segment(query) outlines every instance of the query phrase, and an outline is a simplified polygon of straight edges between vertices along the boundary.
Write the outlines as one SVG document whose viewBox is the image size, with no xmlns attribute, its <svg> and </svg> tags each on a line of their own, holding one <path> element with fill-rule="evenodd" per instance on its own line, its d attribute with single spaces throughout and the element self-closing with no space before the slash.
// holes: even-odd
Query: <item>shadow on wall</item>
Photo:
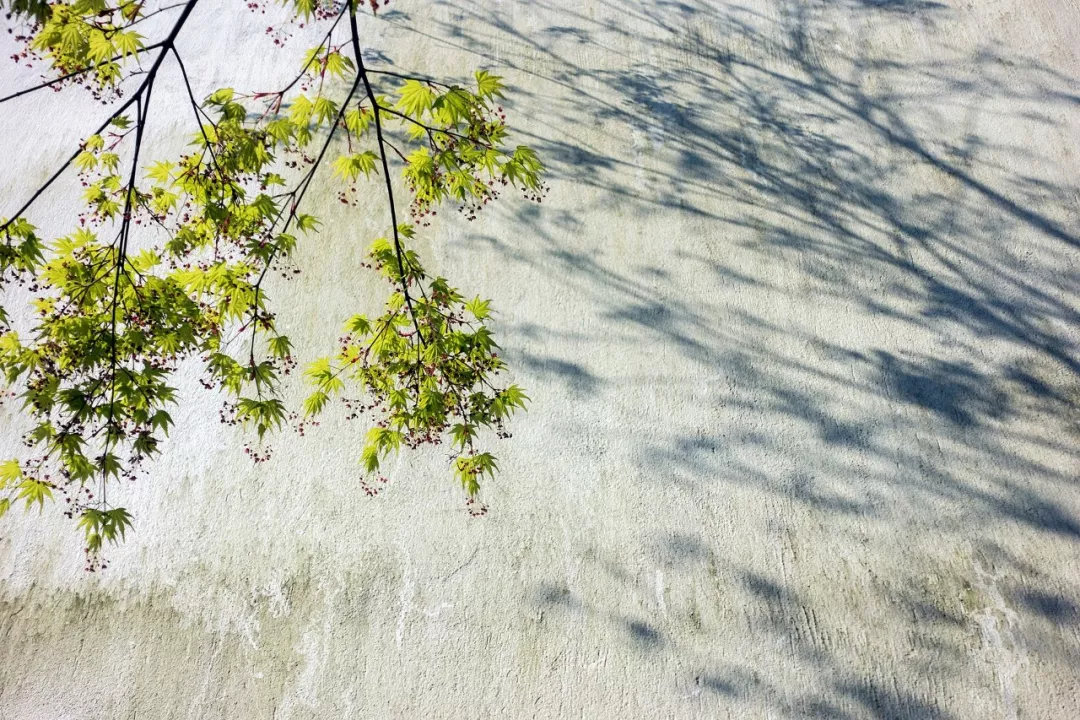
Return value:
<svg viewBox="0 0 1080 720">
<path fill-rule="evenodd" d="M 772 22 L 736 5 L 612 2 L 611 14 L 654 26 L 660 53 L 685 63 L 627 60 L 626 68 L 589 70 L 550 50 L 549 40 L 566 37 L 617 54 L 615 39 L 639 32 L 616 21 L 599 22 L 543 2 L 520 3 L 546 16 L 560 15 L 576 26 L 552 26 L 528 37 L 498 15 L 484 16 L 464 5 L 458 13 L 491 23 L 492 37 L 469 37 L 461 24 L 447 22 L 441 34 L 490 59 L 495 33 L 510 36 L 554 68 L 540 79 L 562 85 L 568 100 L 550 100 L 550 120 L 536 118 L 530 125 L 549 127 L 551 133 L 530 138 L 564 179 L 602 190 L 600 203 L 621 196 L 625 212 L 645 213 L 655 204 L 727 223 L 753 251 L 784 264 L 793 259 L 814 282 L 804 294 L 859 303 L 865 311 L 949 334 L 999 340 L 1080 374 L 1076 345 L 1078 271 L 1073 260 L 1080 238 L 1063 218 L 1075 219 L 1078 189 L 1000 167 L 1000 158 L 1011 158 L 1016 168 L 1055 163 L 1056 157 L 1037 158 L 1028 147 L 996 145 L 974 132 L 982 113 L 998 113 L 1001 101 L 1042 108 L 1043 115 L 1015 117 L 1013 121 L 1053 126 L 1049 111 L 1075 108 L 1080 102 L 1074 82 L 1035 62 L 998 56 L 990 49 L 948 64 L 911 65 L 828 50 L 827 14 L 831 12 L 874 14 L 877 22 L 930 23 L 949 8 L 938 2 L 868 0 L 828 3 L 814 17 L 805 4 L 790 4 L 777 33 Z M 642 268 L 639 278 L 621 274 L 597 262 L 598 252 L 566 248 L 559 236 L 578 222 L 572 213 L 542 215 L 535 207 L 524 207 L 518 218 L 548 240 L 543 257 L 526 258 L 521 248 L 502 248 L 513 260 L 541 262 L 555 273 L 571 272 L 619 295 L 606 303 L 606 318 L 660 332 L 702 361 L 708 358 L 715 318 L 650 292 L 643 276 L 661 268 Z M 564 128 L 582 124 L 631 129 L 646 144 L 661 145 L 668 162 L 645 165 L 631 152 L 614 156 L 566 136 Z M 907 118 L 945 102 L 965 108 L 966 121 L 949 126 L 955 137 L 929 136 Z M 762 284 L 698 251 L 712 239 L 676 249 L 687 260 L 711 264 L 719 281 Z M 715 216 L 715 200 L 726 202 L 737 211 Z M 646 175 L 646 192 L 631 179 Z M 513 58 L 499 57 L 500 64 L 517 66 Z M 886 277 L 886 286 L 867 281 Z"/>
<path fill-rule="evenodd" d="M 880 400 L 905 410 L 898 422 L 929 422 L 938 436 L 988 458 L 1009 454 L 1008 471 L 1060 483 L 1072 479 L 1049 465 L 1005 452 L 1006 440 L 1076 460 L 1080 390 L 1080 282 L 1075 225 L 1080 188 L 1033 175 L 1061 164 L 1056 155 L 1037 156 L 1033 147 L 997 143 L 977 133 L 984 112 L 1021 127 L 1058 127 L 1051 115 L 1080 106 L 1076 82 L 1035 61 L 998 55 L 991 48 L 947 62 L 911 64 L 830 49 L 832 17 L 862 13 L 881 28 L 932 26 L 953 12 L 944 3 L 895 0 L 843 0 L 810 6 L 791 2 L 778 20 L 727 3 L 604 3 L 612 20 L 596 20 L 542 0 L 530 0 L 517 11 L 566 20 L 527 36 L 498 13 L 483 15 L 464 3 L 452 7 L 470 23 L 445 22 L 440 34 L 491 61 L 498 37 L 511 36 L 529 62 L 502 53 L 497 61 L 563 87 L 566 97 L 544 98 L 549 114 L 530 123 L 550 131 L 530 138 L 563 181 L 597 188 L 599 200 L 571 211 L 523 206 L 516 218 L 539 243 L 515 244 L 477 235 L 513 263 L 528 264 L 587 298 L 604 328 L 601 336 L 548 325 L 513 328 L 525 336 L 568 343 L 599 343 L 612 348 L 650 336 L 736 389 L 725 399 L 738 408 L 744 386 L 770 398 L 743 409 L 784 417 L 816 429 L 824 444 L 860 448 L 933 476 L 925 491 L 960 498 L 965 489 L 949 478 L 947 468 L 917 463 L 919 451 L 887 448 L 874 441 L 881 417 L 852 418 L 859 404 L 837 409 L 832 387 L 875 408 Z M 618 197 L 620 213 L 648 215 L 651 207 L 671 208 L 724 225 L 731 234 L 662 245 L 681 267 L 706 267 L 718 286 L 773 294 L 793 303 L 842 303 L 857 321 L 884 319 L 892 328 L 935 339 L 928 352 L 888 346 L 884 334 L 870 336 L 879 347 L 847 347 L 737 305 L 719 306 L 680 291 L 677 268 L 606 261 L 604 246 L 584 248 L 569 241 L 592 210 L 601 210 Z M 643 24 L 654 30 L 657 62 L 627 57 L 621 69 L 581 67 L 554 49 L 556 37 L 618 55 L 619 37 L 639 42 Z M 525 354 L 517 361 L 588 396 L 611 382 L 567 358 Z M 566 130 L 583 124 L 656 139 L 654 155 L 611 154 L 566 135 Z M 726 245 L 781 270 L 800 283 L 795 288 L 725 263 Z M 702 472 L 694 440 L 688 438 L 652 448 L 669 462 Z M 1008 507 L 1013 488 L 1002 470 L 997 494 L 968 498 L 997 512 Z M 1035 513 L 1025 518 L 1035 528 L 1074 535 L 1074 526 Z M 1060 422 L 1060 432 L 1039 436 L 1016 420 L 1051 417 Z M 881 478 L 913 491 L 920 478 Z M 478 20 L 490 24 L 491 34 L 468 34 Z M 943 105 L 953 110 L 948 122 L 932 121 Z M 809 352 L 783 353 L 775 339 Z"/>
<path fill-rule="evenodd" d="M 949 710 L 949 681 L 969 674 L 978 642 L 995 637 L 1006 651 L 1023 644 L 1017 617 L 1008 617 L 1009 607 L 1031 615 L 1024 630 L 1035 663 L 1053 655 L 1052 638 L 1064 628 L 1080 627 L 1080 612 L 1072 601 L 1055 592 L 1030 589 L 1031 567 L 993 543 L 982 543 L 975 551 L 975 579 L 954 587 L 934 587 L 934 571 L 913 583 L 898 584 L 884 589 L 893 612 L 907 619 L 910 647 L 902 656 L 890 656 L 884 648 L 874 659 L 875 673 L 858 672 L 845 661 L 845 647 L 865 632 L 858 623 L 827 621 L 821 605 L 807 595 L 744 565 L 725 561 L 692 534 L 662 536 L 649 549 L 650 560 L 676 580 L 699 585 L 692 594 L 670 599 L 660 621 L 655 622 L 609 609 L 610 599 L 596 592 L 594 602 L 584 599 L 596 578 L 612 579 L 632 590 L 637 578 L 615 560 L 587 551 L 584 589 L 577 594 L 564 583 L 540 583 L 527 600 L 539 613 L 540 622 L 567 637 L 580 637 L 588 629 L 602 628 L 606 642 L 649 659 L 661 675 L 666 663 L 677 667 L 675 689 L 685 699 L 714 698 L 730 713 L 741 707 L 768 707 L 769 717 L 899 720 L 943 720 L 969 716 Z M 731 660 L 719 662 L 702 652 L 701 637 L 711 650 L 710 629 L 728 630 L 733 626 L 751 626 L 752 640 L 728 651 Z M 782 647 L 783 669 L 775 679 L 756 669 L 760 657 Z M 726 603 L 703 603 L 702 585 L 712 585 Z M 1012 680 L 994 676 L 1007 668 L 991 668 L 985 678 L 991 685 Z M 1075 651 L 1065 662 L 1074 667 L 1080 657 Z M 968 676 L 965 690 L 973 690 Z"/>
<path fill-rule="evenodd" d="M 1073 489 L 1080 464 L 1080 285 L 1077 186 L 1044 176 L 1062 163 L 1044 138 L 1060 138 L 1061 115 L 1076 113 L 1080 98 L 1075 81 L 1038 62 L 986 47 L 974 53 L 942 46 L 934 62 L 901 62 L 865 50 L 872 42 L 858 33 L 931 30 L 958 11 L 928 0 L 841 0 L 817 3 L 777 3 L 784 11 L 770 18 L 733 3 L 603 1 L 608 19 L 594 19 L 563 3 L 522 0 L 513 12 L 561 20 L 534 33 L 523 33 L 501 12 L 485 15 L 466 3 L 455 3 L 439 40 L 560 87 L 529 138 L 562 181 L 600 191 L 572 211 L 524 207 L 516 218 L 537 241 L 510 244 L 487 236 L 474 238 L 587 300 L 603 333 L 521 324 L 512 330 L 556 348 L 583 344 L 628 351 L 651 339 L 690 362 L 698 374 L 608 378 L 567 358 L 526 353 L 515 359 L 535 375 L 552 378 L 583 397 L 616 391 L 620 383 L 662 387 L 676 398 L 708 404 L 723 418 L 753 418 L 715 428 L 682 428 L 668 419 L 669 433 L 640 433 L 636 460 L 651 482 L 691 493 L 719 485 L 747 486 L 813 510 L 832 523 L 846 517 L 872 518 L 901 532 L 927 531 L 984 542 L 997 523 L 1017 524 L 1032 536 L 1076 545 L 1080 524 L 1063 498 Z M 790 640 L 797 662 L 832 678 L 827 693 L 800 699 L 743 666 L 700 672 L 696 690 L 724 696 L 753 693 L 792 717 L 952 718 L 951 714 L 920 694 L 851 675 L 791 620 L 814 602 L 751 569 L 729 566 L 719 571 L 741 596 L 756 628 Z M 659 207 L 729 230 L 725 236 L 663 241 L 666 261 L 607 262 L 604 248 L 571 243 L 589 213 L 613 210 L 645 217 Z M 735 303 L 719 304 L 709 292 L 679 287 L 679 268 L 705 269 L 718 288 L 843 309 L 847 320 L 869 328 L 862 348 L 824 338 L 807 324 L 785 324 Z M 678 644 L 647 619 L 599 605 L 557 583 L 536 588 L 536 606 L 612 625 L 615 637 L 643 652 L 671 651 Z M 957 654 L 956 627 L 973 628 L 973 613 L 914 595 L 897 600 L 897 613 L 912 613 L 944 650 Z M 1056 624 L 1077 623 L 1077 601 L 1051 588 L 1013 588 L 1007 599 L 1024 616 Z M 633 142 L 618 154 L 570 135 L 570 128 L 589 126 Z M 716 565 L 700 540 L 689 534 L 665 549 L 667 556 Z M 1013 122 L 1027 145 L 1004 143 L 979 130 Z M 624 55 L 619 47 L 640 47 L 643 27 L 655 38 L 650 59 Z M 1004 549 L 992 550 L 998 566 L 1028 572 Z M 595 68 L 581 64 L 586 51 L 619 61 Z M 730 256 L 777 268 L 777 273 L 752 272 Z M 894 335 L 929 338 L 914 352 Z M 927 673 L 959 673 L 957 657 Z M 568 40 L 583 52 L 565 55 Z M 857 28 L 841 38 L 837 26 Z"/>
</svg>

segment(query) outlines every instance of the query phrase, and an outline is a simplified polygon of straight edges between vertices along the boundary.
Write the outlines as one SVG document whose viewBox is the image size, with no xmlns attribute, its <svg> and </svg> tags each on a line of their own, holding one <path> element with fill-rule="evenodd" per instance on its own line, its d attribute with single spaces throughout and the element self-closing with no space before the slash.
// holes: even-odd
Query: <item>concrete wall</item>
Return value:
<svg viewBox="0 0 1080 720">
<path fill-rule="evenodd" d="M 276 438 L 273 461 L 255 468 L 240 452 L 245 438 L 217 424 L 218 397 L 202 392 L 189 371 L 177 428 L 149 477 L 123 491 L 138 527 L 104 574 L 84 575 L 74 527 L 57 514 L 8 516 L 0 527 L 0 718 L 608 717 L 613 718 L 1080 718 L 1080 376 L 1079 7 L 1071 0 L 745 0 L 449 0 L 394 0 L 390 13 L 364 23 L 369 45 L 397 67 L 463 78 L 480 65 L 504 74 L 514 90 L 510 118 L 551 165 L 551 194 L 540 207 L 511 199 L 472 224 L 442 212 L 422 244 L 432 267 L 496 301 L 500 342 L 534 405 L 500 449 L 503 473 L 487 490 L 488 516 L 470 518 L 439 452 L 403 457 L 392 466 L 393 485 L 372 500 L 359 491 L 359 429 L 331 414 L 317 432 Z M 345 316 L 377 305 L 380 290 L 358 266 L 366 241 L 386 227 L 382 205 L 346 214 L 325 187 L 326 232 L 300 249 L 300 279 L 271 288 L 282 322 L 309 356 L 328 351 Z M 307 45 L 300 38 L 275 55 L 260 18 L 234 2 L 206 3 L 180 38 L 197 86 L 269 89 Z M 50 93 L 0 107 L 6 211 L 61 158 L 103 108 Z M 178 152 L 190 127 L 173 68 L 160 94 L 155 156 Z M 0 410 L 0 457 L 14 454 L 23 421 L 10 403 Z M 54 233 L 69 226 L 57 191 L 34 219 Z M 4 90 L 34 81 L 34 73 L 3 65 Z"/>
</svg>

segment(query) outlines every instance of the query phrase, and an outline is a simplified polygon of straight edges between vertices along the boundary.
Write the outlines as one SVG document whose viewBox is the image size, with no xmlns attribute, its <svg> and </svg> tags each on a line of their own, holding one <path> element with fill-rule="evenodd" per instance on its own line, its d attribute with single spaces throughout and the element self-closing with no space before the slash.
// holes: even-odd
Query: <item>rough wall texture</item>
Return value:
<svg viewBox="0 0 1080 720">
<path fill-rule="evenodd" d="M 511 200 L 473 224 L 440 218 L 423 248 L 435 268 L 497 302 L 501 343 L 535 405 L 501 449 L 503 475 L 488 488 L 489 516 L 468 517 L 440 454 L 401 457 L 390 488 L 372 500 L 357 488 L 359 429 L 332 417 L 308 437 L 281 436 L 272 462 L 255 469 L 239 451 L 244 439 L 217 424 L 218 400 L 185 378 L 186 402 L 163 458 L 125 497 L 139 524 L 104 575 L 84 575 L 74 529 L 60 517 L 9 516 L 0 531 L 0 718 L 265 718 L 387 717 L 1080 718 L 1080 154 L 1080 8 L 1074 0 L 745 0 L 449 0 L 396 0 L 392 11 L 365 24 L 369 45 L 398 67 L 464 78 L 477 65 L 496 69 L 513 86 L 512 120 L 552 165 L 552 193 L 540 207 Z M 358 265 L 365 242 L 387 224 L 377 203 L 357 219 L 337 210 L 330 189 L 321 204 L 327 232 L 301 249 L 302 277 L 271 290 L 299 347 L 325 353 L 346 315 L 375 305 L 378 291 Z M 305 46 L 300 39 L 275 56 L 259 17 L 225 0 L 206 4 L 181 38 L 198 87 L 270 88 Z M 65 154 L 101 109 L 48 95 L 2 106 L 6 210 Z M 174 76 L 157 132 L 158 156 L 177 151 L 189 126 Z M 0 408 L 0 457 L 14 453 L 22 423 L 14 407 Z M 57 233 L 65 228 L 61 192 L 34 219 Z M 4 89 L 35 77 L 6 66 Z"/>
</svg>

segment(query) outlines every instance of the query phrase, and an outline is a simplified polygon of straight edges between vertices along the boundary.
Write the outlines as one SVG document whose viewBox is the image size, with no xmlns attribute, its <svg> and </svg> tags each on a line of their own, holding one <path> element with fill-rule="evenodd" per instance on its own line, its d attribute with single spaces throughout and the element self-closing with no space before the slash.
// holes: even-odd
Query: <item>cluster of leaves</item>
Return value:
<svg viewBox="0 0 1080 720">
<path fill-rule="evenodd" d="M 18 38 L 26 41 L 26 50 L 13 58 L 20 61 L 30 58 L 43 60 L 63 78 L 77 77 L 90 84 L 99 96 L 107 90 L 114 90 L 124 77 L 124 61 L 147 49 L 142 35 L 131 27 L 144 18 L 145 0 L 75 0 L 71 2 L 42 2 L 35 0 L 16 0 L 10 4 L 14 13 L 29 20 L 29 26 Z"/>
<path fill-rule="evenodd" d="M 328 165 L 353 195 L 360 180 L 381 175 L 390 212 L 392 236 L 374 242 L 369 265 L 392 286 L 383 314 L 369 322 L 362 314 L 351 319 L 337 355 L 311 363 L 305 374 L 315 387 L 303 410 L 315 416 L 351 382 L 365 395 L 360 404 L 375 417 L 360 458 L 366 473 L 376 473 L 389 452 L 448 439 L 454 448 L 453 470 L 473 508 L 482 477 L 495 475 L 496 459 L 476 446 L 484 429 L 505 438 L 504 421 L 528 399 L 518 387 L 497 381 L 505 366 L 487 325 L 491 306 L 478 298 L 469 301 L 444 278 L 427 276 L 411 243 L 414 227 L 398 223 L 389 163 L 398 163 L 412 194 L 412 211 L 421 218 L 446 199 L 478 208 L 496 196 L 496 187 L 510 185 L 539 200 L 543 166 L 528 147 L 507 148 L 500 78 L 477 71 L 475 89 L 364 68 L 352 0 L 332 12 L 319 0 L 291 0 L 299 17 L 329 22 L 323 41 L 308 53 L 295 79 L 280 91 L 241 94 L 224 87 L 198 102 L 174 41 L 198 0 L 188 0 L 171 30 L 136 90 L 71 157 L 86 192 L 77 230 L 53 241 L 42 240 L 23 212 L 60 174 L 62 167 L 0 231 L 0 283 L 22 283 L 32 294 L 33 331 L 22 336 L 10 326 L 7 311 L 0 306 L 0 368 L 9 384 L 17 387 L 34 425 L 25 438 L 29 456 L 0 464 L 0 515 L 15 501 L 41 506 L 59 490 L 85 533 L 89 569 L 99 566 L 103 541 L 117 542 L 133 524 L 129 513 L 106 499 L 110 484 L 135 477 L 143 461 L 156 455 L 173 422 L 167 409 L 179 400 L 169 378 L 185 359 L 203 362 L 206 386 L 227 394 L 222 421 L 251 428 L 260 443 L 291 416 L 280 396 L 281 378 L 295 366 L 293 343 L 279 331 L 263 283 L 273 270 L 285 277 L 300 236 L 319 230 L 319 219 L 300 210 L 318 168 Z M 61 74 L 82 69 L 88 84 L 117 83 L 133 23 L 143 16 L 142 3 L 78 0 L 49 4 L 27 41 Z M 140 155 L 157 70 L 169 56 L 180 68 L 197 126 L 189 153 L 143 166 Z M 119 49 L 116 57 L 91 49 L 99 30 Z M 371 78 L 397 83 L 389 95 L 377 94 Z M 335 44 L 334 33 L 347 20 L 348 42 Z M 72 17 L 91 25 L 75 38 Z M 393 137 L 385 122 L 390 117 L 400 124 Z M 269 454 L 247 449 L 259 461 Z"/>
<path fill-rule="evenodd" d="M 476 210 L 498 196 L 498 186 L 514 185 L 538 201 L 544 190 L 541 178 L 543 167 L 534 151 L 522 145 L 507 153 L 503 146 L 507 130 L 503 108 L 496 103 L 503 95 L 504 86 L 499 77 L 482 70 L 475 72 L 476 90 L 426 80 L 408 79 L 401 86 L 398 99 L 392 108 L 381 109 L 399 118 L 412 141 L 421 141 L 422 145 L 405 158 L 405 178 L 413 193 L 412 212 L 415 218 L 434 212 L 432 208 L 449 199 L 455 202 L 474 219 Z"/>
<path fill-rule="evenodd" d="M 494 429 L 500 437 L 507 437 L 503 422 L 517 409 L 524 409 L 527 396 L 515 384 L 499 389 L 492 382 L 505 365 L 485 321 L 490 317 L 490 302 L 477 297 L 469 302 L 442 277 L 428 279 L 415 252 L 406 251 L 400 264 L 391 241 L 380 237 L 370 249 L 371 265 L 394 287 L 382 315 L 373 320 L 358 314 L 347 322 L 337 355 L 312 362 L 305 374 L 315 388 L 305 401 L 305 415 L 320 414 L 332 397 L 342 394 L 349 380 L 363 391 L 368 401 L 360 409 L 372 411 L 378 419 L 368 433 L 361 457 L 367 473 L 377 473 L 386 455 L 405 446 L 413 449 L 423 444 L 440 444 L 445 435 L 452 441 L 454 472 L 468 496 L 476 496 L 482 475 L 494 476 L 496 461 L 490 453 L 477 451 L 475 444 L 482 428 Z M 408 298 L 401 288 L 419 288 L 421 297 Z M 413 237 L 412 226 L 399 227 L 399 236 Z"/>
</svg>

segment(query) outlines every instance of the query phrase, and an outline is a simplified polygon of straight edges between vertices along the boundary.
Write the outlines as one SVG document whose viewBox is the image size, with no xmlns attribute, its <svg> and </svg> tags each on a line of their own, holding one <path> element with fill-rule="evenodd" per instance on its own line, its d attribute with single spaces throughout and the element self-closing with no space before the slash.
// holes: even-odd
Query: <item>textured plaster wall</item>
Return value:
<svg viewBox="0 0 1080 720">
<path fill-rule="evenodd" d="M 242 456 L 243 437 L 217 422 L 219 401 L 186 372 L 177 427 L 147 478 L 122 491 L 138 527 L 104 574 L 84 575 L 74 527 L 57 514 L 8 516 L 0 527 L 0 718 L 231 718 L 434 717 L 1028 719 L 1080 718 L 1080 174 L 1080 8 L 1074 0 L 744 0 L 449 0 L 394 0 L 391 11 L 362 27 L 371 50 L 396 67 L 464 79 L 478 65 L 503 73 L 512 87 L 511 120 L 551 165 L 551 194 L 540 207 L 510 199 L 473 224 L 443 212 L 422 241 L 431 268 L 496 301 L 501 345 L 535 404 L 500 449 L 503 472 L 487 489 L 488 517 L 469 518 L 440 452 L 404 456 L 391 467 L 392 485 L 374 500 L 360 492 L 356 462 L 362 430 L 331 414 L 317 432 L 277 437 L 272 461 L 256 468 Z M 307 356 L 328 352 L 344 317 L 377 308 L 380 290 L 359 266 L 365 244 L 387 225 L 381 204 L 345 213 L 327 182 L 317 203 L 326 231 L 300 248 L 301 277 L 270 288 L 283 323 Z M 300 36 L 279 53 L 240 0 L 204 2 L 180 39 L 197 87 L 275 88 L 308 43 Z M 91 102 L 46 93 L 1 106 L 3 212 L 10 212 L 102 115 Z M 173 67 L 154 98 L 153 157 L 179 152 L 191 127 Z M 25 422 L 11 403 L 0 409 L 0 457 L 15 454 Z M 65 232 L 67 191 L 56 191 L 33 217 L 51 233 Z M 3 91 L 33 83 L 34 73 L 2 65 Z"/>
</svg>

